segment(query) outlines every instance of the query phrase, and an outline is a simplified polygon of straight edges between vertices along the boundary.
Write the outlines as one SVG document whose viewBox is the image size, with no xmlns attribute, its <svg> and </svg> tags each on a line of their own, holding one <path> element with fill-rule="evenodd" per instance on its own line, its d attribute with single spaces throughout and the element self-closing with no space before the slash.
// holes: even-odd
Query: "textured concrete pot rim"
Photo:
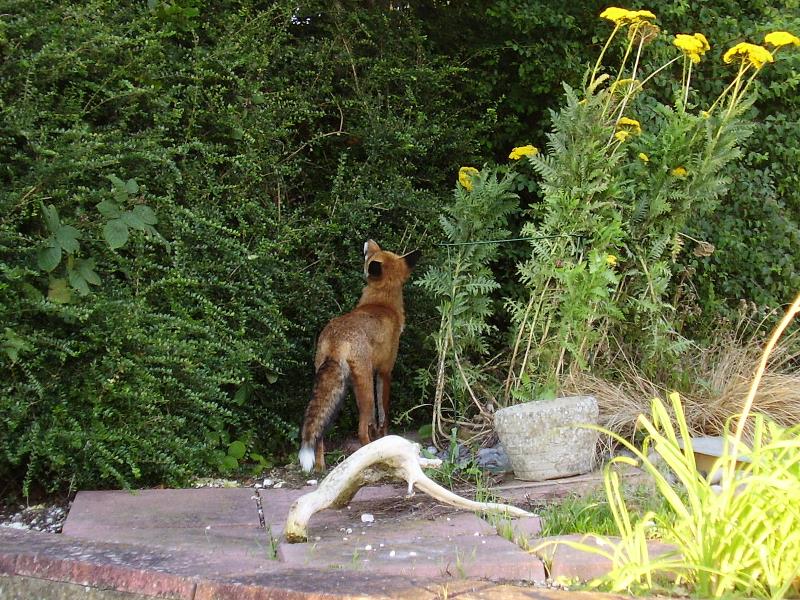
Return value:
<svg viewBox="0 0 800 600">
<path fill-rule="evenodd" d="M 595 397 L 590 395 L 576 395 L 544 400 L 532 400 L 503 408 L 496 411 L 495 415 L 495 419 L 499 416 L 501 417 L 528 413 L 539 412 L 543 410 L 558 408 L 568 405 L 587 403 L 596 405 L 597 401 Z"/>
</svg>

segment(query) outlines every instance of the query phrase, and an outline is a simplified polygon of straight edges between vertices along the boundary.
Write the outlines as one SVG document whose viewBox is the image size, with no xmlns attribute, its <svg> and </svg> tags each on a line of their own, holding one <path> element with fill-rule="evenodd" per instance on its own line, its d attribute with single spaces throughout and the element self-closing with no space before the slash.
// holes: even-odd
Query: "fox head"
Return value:
<svg viewBox="0 0 800 600">
<path fill-rule="evenodd" d="M 364 273 L 368 283 L 380 285 L 393 283 L 402 285 L 408 278 L 421 255 L 418 249 L 401 256 L 391 252 L 382 250 L 374 240 L 370 239 L 364 245 L 365 262 L 364 267 Z"/>
</svg>

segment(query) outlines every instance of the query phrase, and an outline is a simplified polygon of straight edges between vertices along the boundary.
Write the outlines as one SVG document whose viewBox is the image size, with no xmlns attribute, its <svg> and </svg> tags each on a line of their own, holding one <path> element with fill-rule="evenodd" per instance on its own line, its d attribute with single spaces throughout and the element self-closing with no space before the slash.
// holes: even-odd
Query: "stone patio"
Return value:
<svg viewBox="0 0 800 600">
<path fill-rule="evenodd" d="M 564 593 L 547 588 L 549 574 L 593 576 L 607 567 L 594 556 L 562 547 L 546 556 L 547 570 L 541 558 L 497 534 L 495 528 L 479 517 L 441 505 L 421 494 L 405 499 L 405 487 L 386 485 L 361 489 L 347 508 L 323 511 L 311 518 L 308 543 L 288 544 L 281 541 L 284 520 L 292 501 L 314 488 L 300 490 L 233 488 L 79 492 L 60 535 L 0 528 L 0 598 L 88 598 L 70 593 L 92 593 L 92 598 L 151 597 L 193 600 L 368 597 L 415 598 L 457 597 L 462 598 L 560 598 Z M 598 474 L 541 483 L 518 482 L 495 489 L 496 494 L 520 506 L 600 485 Z M 515 534 L 531 538 L 539 534 L 538 518 L 515 521 Z M 370 523 L 361 519 L 366 513 L 374 517 Z"/>
</svg>

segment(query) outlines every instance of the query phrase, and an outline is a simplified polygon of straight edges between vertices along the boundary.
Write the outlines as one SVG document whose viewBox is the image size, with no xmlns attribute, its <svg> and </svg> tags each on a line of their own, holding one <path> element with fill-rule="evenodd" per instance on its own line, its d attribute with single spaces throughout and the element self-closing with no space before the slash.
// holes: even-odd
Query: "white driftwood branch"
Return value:
<svg viewBox="0 0 800 600">
<path fill-rule="evenodd" d="M 316 513 L 328 507 L 338 508 L 346 505 L 361 487 L 391 477 L 405 480 L 408 485 L 408 496 L 412 495 L 415 486 L 435 499 L 458 508 L 477 512 L 496 513 L 512 517 L 531 517 L 531 513 L 513 506 L 496 503 L 475 502 L 461 497 L 437 484 L 424 474 L 422 467 L 438 467 L 442 462 L 438 460 L 421 458 L 419 454 L 420 445 L 391 434 L 365 445 L 332 470 L 315 490 L 297 499 L 289 510 L 284 533 L 287 542 L 303 542 L 307 540 L 307 528 L 309 520 Z"/>
</svg>

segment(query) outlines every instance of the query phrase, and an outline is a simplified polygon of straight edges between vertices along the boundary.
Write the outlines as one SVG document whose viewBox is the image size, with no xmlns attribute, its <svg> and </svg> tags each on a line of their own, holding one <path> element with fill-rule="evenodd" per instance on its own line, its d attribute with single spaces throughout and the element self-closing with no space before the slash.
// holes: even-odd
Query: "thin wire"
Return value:
<svg viewBox="0 0 800 600">
<path fill-rule="evenodd" d="M 507 243 L 521 241 L 532 241 L 542 239 L 548 239 L 564 237 L 574 237 L 579 238 L 586 237 L 582 234 L 556 234 L 546 236 L 530 237 L 506 239 L 484 240 L 466 242 L 448 243 L 438 243 L 437 246 L 451 246 L 474 245 L 482 244 Z"/>
</svg>

